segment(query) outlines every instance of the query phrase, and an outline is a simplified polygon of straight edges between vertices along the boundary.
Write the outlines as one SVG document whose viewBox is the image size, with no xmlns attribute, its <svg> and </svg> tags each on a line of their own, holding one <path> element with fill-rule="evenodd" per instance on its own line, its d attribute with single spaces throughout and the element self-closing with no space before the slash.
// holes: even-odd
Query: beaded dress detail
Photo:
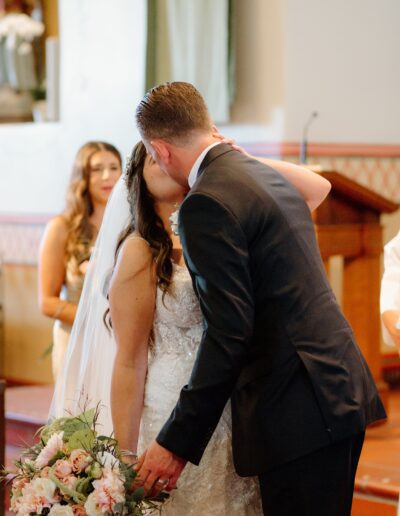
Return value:
<svg viewBox="0 0 400 516">
<path fill-rule="evenodd" d="M 138 451 L 142 452 L 155 438 L 176 404 L 181 389 L 189 380 L 203 332 L 202 317 L 197 299 L 194 293 L 190 275 L 184 266 L 175 266 L 172 288 L 164 297 L 161 289 L 157 290 L 156 312 L 154 326 L 154 340 L 149 355 L 148 369 Z M 202 516 L 206 515 L 231 516 L 256 516 L 263 515 L 257 478 L 240 478 L 234 470 L 231 446 L 231 425 L 230 402 L 228 402 L 220 421 L 206 449 L 199 466 L 187 464 L 170 498 L 162 507 L 162 516 Z"/>
</svg>

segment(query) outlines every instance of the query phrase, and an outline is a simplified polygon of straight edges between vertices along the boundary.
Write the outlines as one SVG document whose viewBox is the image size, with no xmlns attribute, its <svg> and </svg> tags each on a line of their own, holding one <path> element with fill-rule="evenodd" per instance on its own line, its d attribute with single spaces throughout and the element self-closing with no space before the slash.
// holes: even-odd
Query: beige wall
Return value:
<svg viewBox="0 0 400 516">
<path fill-rule="evenodd" d="M 275 110 L 281 110 L 284 105 L 285 86 L 284 81 L 284 46 L 285 42 L 284 31 L 285 6 L 283 0 L 252 0 L 250 9 L 249 2 L 238 0 L 236 4 L 235 21 L 236 70 L 236 98 L 232 111 L 232 123 L 274 123 Z"/>
<path fill-rule="evenodd" d="M 59 212 L 63 207 L 66 184 L 70 175 L 73 158 L 78 148 L 88 140 L 99 139 L 112 142 L 126 157 L 139 138 L 134 121 L 134 110 L 144 91 L 144 73 L 146 0 L 119 0 L 115 2 L 92 0 L 58 0 L 60 46 L 60 118 L 59 122 L 12 124 L 0 124 L 0 171 L 7 171 L 7 181 L 2 183 L 0 191 L 0 212 L 36 214 Z M 21 178 L 25 185 L 21 189 Z"/>
<path fill-rule="evenodd" d="M 398 100 L 400 88 L 400 68 L 398 64 L 398 50 L 400 46 L 400 32 L 397 27 L 400 16 L 400 2 L 396 0 L 338 0 L 332 1 L 310 0 L 285 0 L 286 7 L 285 28 L 285 57 L 286 109 L 285 140 L 299 139 L 305 121 L 311 111 L 318 110 L 320 114 L 309 133 L 312 140 L 328 142 L 400 143 L 400 104 Z"/>
<path fill-rule="evenodd" d="M 321 114 L 310 129 L 310 140 L 322 142 L 400 143 L 400 104 L 397 99 L 400 88 L 400 70 L 398 63 L 400 4 L 399 0 L 337 0 L 333 2 L 317 0 L 237 0 L 237 98 L 233 110 L 233 124 L 224 128 L 226 133 L 243 142 L 276 140 L 299 141 L 306 121 L 312 111 L 316 110 Z"/>
<path fill-rule="evenodd" d="M 232 123 L 222 127 L 224 133 L 242 143 L 300 139 L 302 127 L 311 110 L 318 109 L 320 114 L 310 131 L 310 139 L 315 141 L 393 143 L 400 142 L 400 104 L 397 99 L 400 88 L 400 70 L 397 64 L 400 35 L 396 23 L 400 16 L 400 2 L 396 0 L 339 0 L 332 2 L 317 0 L 237 0 L 237 98 L 233 111 Z M 16 213 L 53 213 L 61 210 L 72 160 L 77 148 L 89 139 L 103 139 L 112 141 L 126 156 L 138 137 L 134 121 L 134 109 L 143 93 L 146 25 L 146 0 L 119 0 L 115 2 L 99 2 L 95 0 L 58 0 L 58 10 L 60 22 L 61 116 L 58 123 L 0 125 L 0 170 L 7 170 L 9 174 L 0 191 L 0 211 Z M 49 13 L 54 12 L 55 0 L 48 0 Z M 24 177 L 24 189 L 20 189 L 20 179 Z"/>
<path fill-rule="evenodd" d="M 4 377 L 20 381 L 46 383 L 52 382 L 50 357 L 42 358 L 41 356 L 50 345 L 52 341 L 52 321 L 42 316 L 39 312 L 37 304 L 37 268 L 29 266 L 5 266 L 4 271 L 4 282 L 3 286 L 4 298 L 4 316 L 5 320 L 3 357 L 4 363 L 2 373 Z"/>
</svg>

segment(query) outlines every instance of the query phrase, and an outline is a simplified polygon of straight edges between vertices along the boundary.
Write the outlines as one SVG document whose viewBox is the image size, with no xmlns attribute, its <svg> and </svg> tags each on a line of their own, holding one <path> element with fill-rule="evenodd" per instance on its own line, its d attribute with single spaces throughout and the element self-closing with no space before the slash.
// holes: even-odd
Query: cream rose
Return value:
<svg viewBox="0 0 400 516">
<path fill-rule="evenodd" d="M 42 478 L 40 477 L 33 480 L 30 485 L 32 490 L 35 494 L 35 496 L 39 497 L 43 499 L 44 498 L 48 502 L 52 503 L 57 501 L 56 492 L 56 486 L 54 482 L 48 478 Z"/>
<path fill-rule="evenodd" d="M 49 513 L 47 514 L 54 516 L 74 516 L 74 513 L 72 508 L 68 505 L 64 505 L 56 504 L 51 508 Z"/>
<path fill-rule="evenodd" d="M 88 516 L 96 516 L 104 514 L 99 504 L 98 503 L 97 497 L 95 492 L 92 492 L 88 497 L 85 503 L 84 507 Z"/>
</svg>

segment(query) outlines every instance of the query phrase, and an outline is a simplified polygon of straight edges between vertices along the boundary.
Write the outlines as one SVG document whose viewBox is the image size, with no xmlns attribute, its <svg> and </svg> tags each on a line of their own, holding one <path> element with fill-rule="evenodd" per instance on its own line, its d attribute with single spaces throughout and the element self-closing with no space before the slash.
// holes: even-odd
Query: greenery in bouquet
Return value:
<svg viewBox="0 0 400 516">
<path fill-rule="evenodd" d="M 57 418 L 41 429 L 39 443 L 24 450 L 20 459 L 14 462 L 18 471 L 12 472 L 4 470 L 0 476 L 3 481 L 7 479 L 12 481 L 11 494 L 11 511 L 19 516 L 38 515 L 68 516 L 127 515 L 141 516 L 159 511 L 162 503 L 168 495 L 164 493 L 155 498 L 146 497 L 142 487 L 132 491 L 132 484 L 137 474 L 131 465 L 123 462 L 117 441 L 113 438 L 99 435 L 96 431 L 96 422 L 98 418 L 98 408 L 84 411 L 80 416 Z"/>
</svg>

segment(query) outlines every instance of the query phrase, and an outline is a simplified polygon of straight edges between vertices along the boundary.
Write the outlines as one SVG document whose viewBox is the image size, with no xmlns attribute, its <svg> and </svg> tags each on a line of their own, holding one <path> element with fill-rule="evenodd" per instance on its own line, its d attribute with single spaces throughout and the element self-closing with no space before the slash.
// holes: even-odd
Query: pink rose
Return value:
<svg viewBox="0 0 400 516">
<path fill-rule="evenodd" d="M 26 477 L 17 477 L 19 478 L 15 478 L 12 483 L 12 490 L 17 492 L 21 492 L 25 485 L 29 484 L 30 480 Z"/>
<path fill-rule="evenodd" d="M 104 473 L 102 478 L 93 482 L 94 491 L 89 495 L 85 503 L 85 509 L 89 516 L 95 516 L 107 512 L 112 513 L 115 504 L 125 501 L 124 483 L 120 475 L 114 470 L 105 468 Z"/>
<path fill-rule="evenodd" d="M 59 459 L 60 460 L 57 460 L 53 468 L 54 473 L 57 478 L 62 479 L 69 476 L 72 472 L 72 466 L 68 461 Z"/>
<path fill-rule="evenodd" d="M 80 505 L 73 505 L 72 508 L 74 516 L 87 516 L 87 513 L 84 507 Z"/>
<path fill-rule="evenodd" d="M 49 474 L 52 470 L 52 468 L 48 466 L 47 466 L 43 468 L 40 473 L 40 477 L 44 478 L 48 478 L 49 476 Z"/>
<path fill-rule="evenodd" d="M 89 453 L 81 449 L 76 449 L 72 451 L 69 459 L 72 465 L 73 471 L 80 473 L 85 470 L 86 467 L 92 462 L 92 458 Z"/>
<path fill-rule="evenodd" d="M 76 484 L 78 480 L 73 474 L 70 475 L 61 479 L 62 483 L 68 487 L 74 489 Z"/>
</svg>

